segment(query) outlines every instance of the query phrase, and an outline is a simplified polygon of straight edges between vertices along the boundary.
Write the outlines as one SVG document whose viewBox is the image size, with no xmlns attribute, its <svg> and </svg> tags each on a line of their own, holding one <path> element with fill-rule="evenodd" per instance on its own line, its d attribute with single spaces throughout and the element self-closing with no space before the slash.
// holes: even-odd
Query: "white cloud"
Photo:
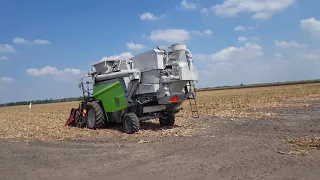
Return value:
<svg viewBox="0 0 320 180">
<path fill-rule="evenodd" d="M 248 30 L 252 30 L 253 28 L 249 26 L 244 26 L 240 25 L 238 26 L 237 26 L 233 29 L 236 31 L 244 32 L 244 31 Z"/>
<path fill-rule="evenodd" d="M 122 53 L 118 55 L 115 55 L 107 57 L 103 57 L 99 60 L 102 61 L 115 60 L 119 60 L 117 59 L 121 60 L 125 59 L 129 59 L 133 57 L 133 56 L 134 55 L 129 52 L 124 52 L 126 53 Z"/>
<path fill-rule="evenodd" d="M 62 70 L 58 70 L 56 67 L 48 66 L 43 67 L 45 68 L 40 69 L 30 68 L 32 69 L 27 69 L 27 73 L 31 76 L 47 76 L 64 75 L 79 75 L 81 72 L 81 70 L 77 69 L 70 68 L 66 68 Z"/>
<path fill-rule="evenodd" d="M 136 44 L 133 42 L 127 42 L 126 44 L 128 49 L 137 50 L 143 49 L 145 46 L 142 44 Z"/>
<path fill-rule="evenodd" d="M 287 42 L 285 41 L 281 41 L 275 40 L 275 46 L 281 48 L 305 48 L 308 46 L 305 44 L 299 44 L 298 42 L 294 41 Z"/>
<path fill-rule="evenodd" d="M 149 20 L 153 21 L 158 19 L 158 17 L 149 12 L 146 12 L 140 15 L 140 20 Z"/>
<path fill-rule="evenodd" d="M 301 58 L 309 60 L 320 61 L 320 54 L 316 54 L 310 53 L 309 54 L 303 55 Z"/>
<path fill-rule="evenodd" d="M 5 61 L 9 59 L 8 57 L 4 56 L 0 56 L 0 61 Z"/>
<path fill-rule="evenodd" d="M 190 39 L 191 35 L 204 36 L 208 36 L 212 35 L 212 31 L 210 29 L 206 29 L 203 31 L 193 30 L 189 32 L 189 31 L 182 29 L 168 29 L 164 30 L 156 30 L 152 31 L 150 37 L 149 35 L 149 39 L 155 42 L 159 41 L 170 42 L 168 43 L 182 42 Z"/>
<path fill-rule="evenodd" d="M 203 33 L 206 35 L 212 35 L 212 31 L 210 29 L 206 29 L 206 31 L 205 29 Z"/>
<path fill-rule="evenodd" d="M 13 83 L 16 81 L 12 78 L 8 77 L 0 77 L 0 90 L 3 91 L 1 90 L 6 90 L 9 86 L 8 87 L 9 83 Z M 0 101 L 1 100 L 6 98 L 0 97 Z M 4 96 L 7 96 L 7 93 L 4 93 Z"/>
<path fill-rule="evenodd" d="M 195 53 L 194 55 L 194 59 L 197 59 L 203 61 L 231 61 L 244 60 L 253 59 L 263 55 L 262 47 L 257 44 L 244 43 L 246 44 L 242 47 L 234 47 L 232 46 L 224 49 L 216 53 L 212 54 Z"/>
<path fill-rule="evenodd" d="M 79 75 L 81 72 L 81 70 L 72 68 L 65 68 L 63 71 L 63 72 L 68 73 L 75 75 Z"/>
<path fill-rule="evenodd" d="M 241 42 L 245 42 L 249 40 L 245 37 L 238 37 L 238 41 Z"/>
<path fill-rule="evenodd" d="M 279 12 L 284 10 L 288 8 L 292 5 L 294 4 L 295 0 L 280 0 L 282 1 L 276 0 L 225 0 L 220 4 L 215 4 L 217 5 L 211 7 L 210 10 L 214 12 L 217 15 L 229 17 L 238 17 L 236 16 L 242 13 L 253 13 L 252 19 L 267 19 L 271 17 L 275 12 Z"/>
<path fill-rule="evenodd" d="M 312 18 L 300 20 L 300 27 L 304 30 L 310 33 L 319 37 L 320 37 L 320 20 L 316 20 L 316 19 L 312 17 Z"/>
<path fill-rule="evenodd" d="M 181 3 L 181 7 L 187 9 L 196 9 L 196 4 L 194 3 L 189 2 L 186 0 L 182 0 Z"/>
<path fill-rule="evenodd" d="M 273 55 L 276 57 L 282 57 L 284 55 L 281 53 L 277 53 Z"/>
<path fill-rule="evenodd" d="M 190 32 L 196 35 L 202 36 L 207 35 L 208 36 L 212 35 L 212 31 L 209 29 L 207 29 L 202 32 L 194 30 Z"/>
<path fill-rule="evenodd" d="M 150 37 L 149 35 L 149 39 L 150 39 L 155 42 L 159 41 L 163 41 L 171 43 L 175 42 L 179 42 L 188 40 L 190 37 L 190 36 L 189 32 L 183 29 L 168 29 L 164 30 L 156 30 L 152 31 Z"/>
<path fill-rule="evenodd" d="M 47 40 L 41 39 L 37 39 L 31 42 L 33 44 L 50 44 L 51 42 Z"/>
<path fill-rule="evenodd" d="M 217 61 L 227 61 L 235 59 L 236 60 L 241 60 L 252 59 L 260 56 L 263 55 L 262 47 L 257 44 L 255 44 L 245 43 L 244 47 L 234 47 L 232 46 L 222 50 L 221 51 L 214 54 L 213 59 Z"/>
<path fill-rule="evenodd" d="M 243 26 L 237 26 L 233 29 L 236 31 L 243 31 L 241 32 L 245 31 L 245 27 Z"/>
<path fill-rule="evenodd" d="M 236 39 L 240 42 L 249 42 L 249 40 L 252 44 L 254 41 L 259 41 L 260 39 L 260 38 L 255 36 L 251 37 L 248 37 L 240 36 Z"/>
<path fill-rule="evenodd" d="M 15 37 L 12 42 L 16 44 L 50 44 L 51 42 L 47 40 L 42 39 L 38 39 L 31 41 L 29 41 L 24 38 L 19 37 Z"/>
<path fill-rule="evenodd" d="M 12 42 L 12 43 L 21 44 L 27 44 L 28 42 L 26 39 L 18 37 L 15 37 Z"/>
<path fill-rule="evenodd" d="M 203 33 L 199 31 L 194 30 L 190 32 L 196 35 L 203 36 L 204 34 Z"/>
<path fill-rule="evenodd" d="M 303 58 L 296 53 L 286 54 L 286 58 L 281 58 L 281 60 L 277 57 L 271 58 L 262 56 L 258 57 L 251 61 L 238 61 L 235 59 L 232 61 L 204 61 L 194 60 L 195 67 L 199 68 L 199 82 L 198 87 L 208 87 L 230 85 L 248 84 L 257 83 L 272 82 L 289 81 L 300 80 L 315 79 L 319 78 L 320 74 L 319 69 L 320 64 L 320 60 L 315 59 L 316 54 L 311 57 L 309 61 L 305 58 Z"/>
<path fill-rule="evenodd" d="M 33 68 L 27 70 L 28 74 L 31 76 L 36 76 L 51 75 L 55 74 L 59 71 L 58 70 L 56 67 L 46 66 L 45 67 L 41 69 L 37 69 Z"/>
<path fill-rule="evenodd" d="M 215 60 L 213 58 L 214 54 L 197 53 L 193 53 L 193 59 L 197 61 L 211 61 Z"/>
<path fill-rule="evenodd" d="M 15 81 L 13 78 L 7 77 L 0 77 L 0 83 L 11 83 Z"/>
<path fill-rule="evenodd" d="M 208 16 L 210 12 L 210 9 L 208 8 L 203 8 L 201 9 L 201 13 L 203 13 L 203 14 Z"/>
<path fill-rule="evenodd" d="M 250 18 L 255 19 L 267 20 L 270 19 L 272 17 L 272 13 L 270 12 L 259 12 L 257 13 L 256 13 Z"/>
<path fill-rule="evenodd" d="M 12 45 L 6 44 L 0 44 L 0 52 L 7 53 L 14 53 L 17 51 L 13 48 L 15 47 L 10 46 Z"/>
</svg>

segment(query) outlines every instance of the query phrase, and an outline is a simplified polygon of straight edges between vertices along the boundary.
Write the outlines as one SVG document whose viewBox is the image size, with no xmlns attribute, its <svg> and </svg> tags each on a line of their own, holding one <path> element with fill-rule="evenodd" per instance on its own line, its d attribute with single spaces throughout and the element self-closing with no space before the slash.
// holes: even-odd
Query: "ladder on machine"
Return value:
<svg viewBox="0 0 320 180">
<path fill-rule="evenodd" d="M 193 81 L 189 81 L 188 86 L 189 91 L 193 93 L 188 97 L 190 106 L 191 114 L 193 118 L 199 118 L 199 114 L 198 109 L 196 98 L 196 93 L 195 86 Z"/>
</svg>

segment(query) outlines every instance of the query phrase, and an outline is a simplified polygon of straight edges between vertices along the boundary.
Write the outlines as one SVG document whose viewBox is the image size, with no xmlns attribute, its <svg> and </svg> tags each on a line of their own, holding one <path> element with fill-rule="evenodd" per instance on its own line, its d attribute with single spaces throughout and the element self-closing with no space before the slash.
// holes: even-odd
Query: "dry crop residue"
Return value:
<svg viewBox="0 0 320 180">
<path fill-rule="evenodd" d="M 191 114 L 189 111 L 189 102 L 184 102 L 182 106 L 184 110 L 177 114 L 176 121 L 176 125 L 172 128 L 165 128 L 160 126 L 157 120 L 141 124 L 141 130 L 136 134 L 128 135 L 120 131 L 118 126 L 100 130 L 94 130 L 73 128 L 64 126 L 66 119 L 69 115 L 71 107 L 78 107 L 78 102 L 69 102 L 65 103 L 59 103 L 40 105 L 33 105 L 31 116 L 31 120 L 28 124 L 29 106 L 24 106 L 6 107 L 0 108 L 0 121 L 2 125 L 0 128 L 0 139 L 15 139 L 26 140 L 28 129 L 29 127 L 29 136 L 30 140 L 54 140 L 77 139 L 86 139 L 86 138 L 103 136 L 107 135 L 111 137 L 126 138 L 139 138 L 144 139 L 150 137 L 181 136 L 193 136 L 191 134 L 207 127 L 207 124 L 199 124 L 196 119 L 190 118 Z M 227 90 L 207 91 L 197 92 L 197 99 L 200 117 L 211 116 L 228 117 L 232 118 L 243 117 L 254 119 L 273 115 L 273 113 L 267 112 L 263 112 L 263 108 L 274 107 L 288 107 L 293 106 L 302 108 L 308 106 L 308 100 L 320 100 L 320 84 L 309 84 L 307 85 L 296 85 L 272 87 Z"/>
<path fill-rule="evenodd" d="M 285 141 L 286 143 L 291 144 L 291 146 L 294 148 L 287 154 L 300 155 L 307 155 L 309 150 L 315 149 L 316 150 L 320 150 L 320 137 L 303 137 L 305 138 L 293 139 L 289 139 Z"/>
</svg>

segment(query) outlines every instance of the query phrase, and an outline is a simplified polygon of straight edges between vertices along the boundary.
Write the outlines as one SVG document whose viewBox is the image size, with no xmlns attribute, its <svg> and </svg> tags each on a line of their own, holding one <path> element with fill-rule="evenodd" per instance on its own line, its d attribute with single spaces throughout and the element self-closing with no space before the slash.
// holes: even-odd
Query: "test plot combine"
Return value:
<svg viewBox="0 0 320 180">
<path fill-rule="evenodd" d="M 122 60 L 118 59 L 114 60 L 102 61 L 92 65 L 92 69 L 87 77 L 82 78 L 79 83 L 79 87 L 82 89 L 84 100 L 80 102 L 78 108 L 72 108 L 70 115 L 65 126 L 86 127 L 91 129 L 104 128 L 109 122 L 122 123 L 124 131 L 130 134 L 140 131 L 140 121 L 144 121 L 154 119 L 159 119 L 160 124 L 164 126 L 173 126 L 175 122 L 175 114 L 181 110 L 181 104 L 186 100 L 190 100 L 190 105 L 193 117 L 198 117 L 198 112 L 195 97 L 195 83 L 198 79 L 198 73 L 193 68 L 192 54 L 183 43 L 176 43 L 171 46 L 171 52 L 169 47 L 159 46 L 157 48 L 137 55 L 132 58 Z"/>
</svg>

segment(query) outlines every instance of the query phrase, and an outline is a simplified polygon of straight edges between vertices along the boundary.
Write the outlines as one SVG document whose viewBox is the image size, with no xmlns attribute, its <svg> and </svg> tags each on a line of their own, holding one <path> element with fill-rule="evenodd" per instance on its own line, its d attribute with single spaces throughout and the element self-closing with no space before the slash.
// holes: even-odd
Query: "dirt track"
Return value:
<svg viewBox="0 0 320 180">
<path fill-rule="evenodd" d="M 291 179 L 318 180 L 320 176 L 320 150 L 309 150 L 309 155 L 303 156 L 284 154 L 293 148 L 283 142 L 288 138 L 299 138 L 307 136 L 311 137 L 320 136 L 320 103 L 315 103 L 303 109 L 292 109 L 286 108 L 265 110 L 279 113 L 278 118 L 255 120 L 237 119 L 231 120 L 214 117 L 196 120 L 200 122 L 207 121 L 211 127 L 191 137 L 173 137 L 161 140 L 157 139 L 150 140 L 146 143 L 138 144 L 139 139 L 134 141 L 109 139 L 105 138 L 93 141 L 52 142 L 48 143 L 34 142 L 26 149 L 25 143 L 0 141 L 0 178 L 5 180 L 14 179 L 60 179 L 132 179 L 222 179 Z"/>
</svg>

